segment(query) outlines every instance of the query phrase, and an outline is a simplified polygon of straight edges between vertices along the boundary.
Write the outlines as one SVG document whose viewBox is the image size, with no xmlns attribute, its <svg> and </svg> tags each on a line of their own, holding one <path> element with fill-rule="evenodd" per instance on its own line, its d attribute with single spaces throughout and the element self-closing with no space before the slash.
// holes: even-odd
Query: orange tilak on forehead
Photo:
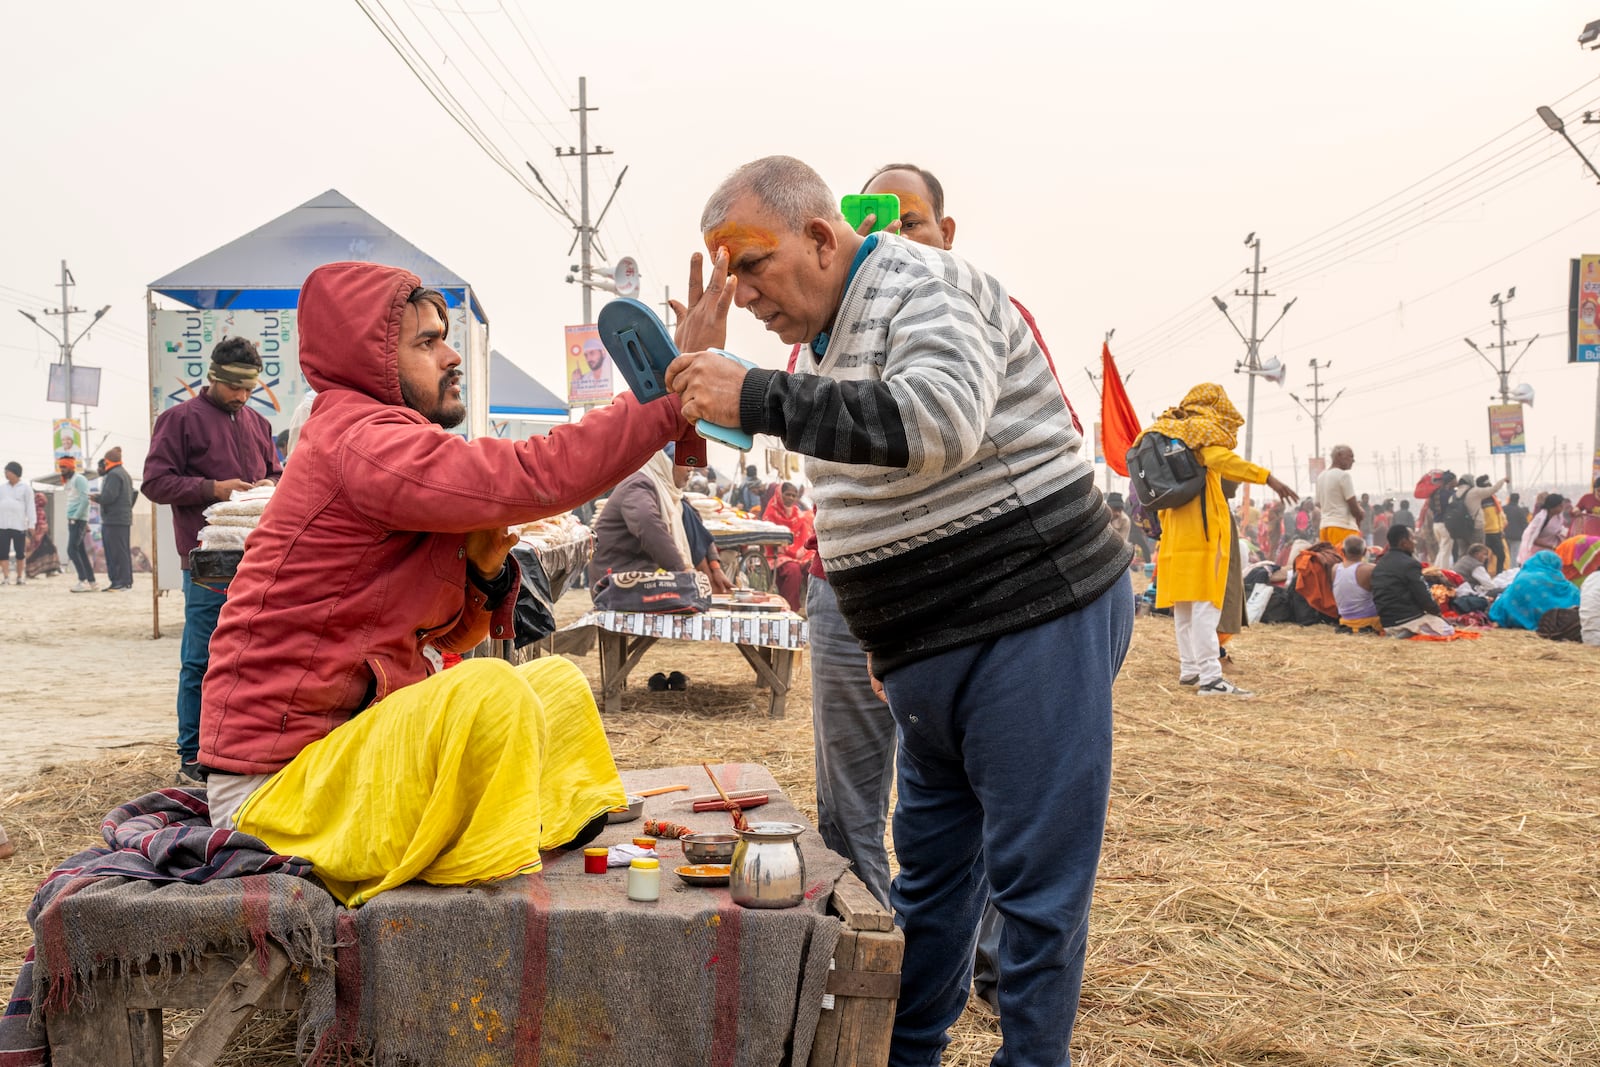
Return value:
<svg viewBox="0 0 1600 1067">
<path fill-rule="evenodd" d="M 898 197 L 900 206 L 900 215 L 904 217 L 910 214 L 916 214 L 927 220 L 932 221 L 936 216 L 929 203 L 920 195 L 914 192 L 892 188 L 885 188 L 882 192 L 892 193 Z"/>
<path fill-rule="evenodd" d="M 769 231 L 761 228 L 730 222 L 714 228 L 705 235 L 706 248 L 714 256 L 719 247 L 727 248 L 730 270 L 739 263 L 742 257 L 750 252 L 763 253 L 774 251 L 779 245 L 779 238 Z"/>
</svg>

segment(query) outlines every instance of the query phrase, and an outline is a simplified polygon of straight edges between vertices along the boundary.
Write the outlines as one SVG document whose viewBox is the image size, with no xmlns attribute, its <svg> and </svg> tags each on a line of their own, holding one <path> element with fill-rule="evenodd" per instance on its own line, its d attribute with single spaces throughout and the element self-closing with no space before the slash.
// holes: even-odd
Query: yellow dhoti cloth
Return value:
<svg viewBox="0 0 1600 1067">
<path fill-rule="evenodd" d="M 1353 536 L 1360 536 L 1359 530 L 1332 526 L 1323 526 L 1319 531 L 1320 540 L 1327 542 L 1337 548 L 1341 548 L 1346 538 Z"/>
<path fill-rule="evenodd" d="M 349 907 L 415 878 L 436 885 L 460 885 L 540 870 L 539 851 L 568 843 L 596 816 L 626 799 L 586 678 L 571 662 L 553 656 L 515 667 L 495 659 L 472 659 L 396 692 L 304 749 L 249 797 L 236 816 L 237 829 L 260 838 L 279 853 L 305 857 L 336 898 Z"/>
</svg>

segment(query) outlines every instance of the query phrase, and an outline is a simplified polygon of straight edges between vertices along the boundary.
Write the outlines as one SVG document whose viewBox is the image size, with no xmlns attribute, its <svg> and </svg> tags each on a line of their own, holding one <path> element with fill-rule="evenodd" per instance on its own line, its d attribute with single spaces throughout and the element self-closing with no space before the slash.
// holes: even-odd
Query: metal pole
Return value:
<svg viewBox="0 0 1600 1067">
<path fill-rule="evenodd" d="M 590 227 L 588 165 L 586 77 L 579 77 L 579 122 L 580 194 L 581 212 L 580 216 L 581 276 L 583 322 L 586 326 L 594 321 L 591 312 L 591 291 L 588 282 L 590 277 L 592 232 Z"/>
<path fill-rule="evenodd" d="M 1257 335 L 1259 298 L 1261 294 L 1259 285 L 1261 253 L 1259 237 L 1254 242 L 1254 268 L 1252 273 L 1251 312 L 1251 328 L 1247 356 L 1247 404 L 1244 457 L 1247 462 L 1251 462 L 1253 451 L 1254 412 L 1257 371 L 1260 365 L 1258 356 L 1259 342 Z"/>
<path fill-rule="evenodd" d="M 1509 380 L 1509 372 L 1506 365 L 1506 349 L 1505 334 L 1506 320 L 1504 310 L 1504 303 L 1498 304 L 1499 355 L 1500 365 L 1499 374 L 1502 405 L 1510 404 Z M 1509 453 L 1504 456 L 1505 464 L 1505 475 L 1510 486 L 1511 470 L 1511 457 Z"/>
<path fill-rule="evenodd" d="M 1317 359 L 1313 359 L 1310 364 L 1313 371 L 1313 415 L 1314 449 L 1313 459 L 1319 458 L 1323 455 L 1320 446 L 1321 400 L 1320 391 L 1320 365 Z"/>
<path fill-rule="evenodd" d="M 66 261 L 62 259 L 60 288 L 62 293 L 61 304 L 62 325 L 61 346 L 64 380 L 64 416 L 70 422 L 72 418 L 72 336 L 70 330 L 70 315 L 73 309 L 68 298 L 68 292 L 70 275 Z"/>
<path fill-rule="evenodd" d="M 1594 434 L 1592 445 L 1590 476 L 1590 483 L 1592 487 L 1595 478 L 1600 478 L 1600 366 L 1597 366 L 1597 377 Z"/>
</svg>

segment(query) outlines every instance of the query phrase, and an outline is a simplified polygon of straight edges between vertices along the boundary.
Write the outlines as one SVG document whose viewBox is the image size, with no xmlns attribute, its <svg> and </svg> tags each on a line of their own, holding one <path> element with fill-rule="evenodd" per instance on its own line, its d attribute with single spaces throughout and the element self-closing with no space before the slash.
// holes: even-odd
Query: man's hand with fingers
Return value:
<svg viewBox="0 0 1600 1067">
<path fill-rule="evenodd" d="M 674 333 L 674 341 L 680 352 L 698 351 L 724 347 L 726 343 L 728 313 L 737 288 L 737 279 L 728 274 L 728 251 L 720 246 L 712 263 L 709 281 L 703 277 L 703 253 L 696 252 L 691 257 L 687 305 L 674 301 L 669 301 L 678 321 Z"/>
</svg>

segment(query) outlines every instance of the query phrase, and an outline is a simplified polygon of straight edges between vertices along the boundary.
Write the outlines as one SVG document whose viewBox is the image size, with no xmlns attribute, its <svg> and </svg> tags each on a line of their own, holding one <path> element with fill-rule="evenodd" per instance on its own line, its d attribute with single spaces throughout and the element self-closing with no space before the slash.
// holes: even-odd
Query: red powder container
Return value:
<svg viewBox="0 0 1600 1067">
<path fill-rule="evenodd" d="M 603 847 L 589 847 L 584 849 L 584 868 L 586 874 L 605 874 L 608 868 L 608 848 Z"/>
</svg>

